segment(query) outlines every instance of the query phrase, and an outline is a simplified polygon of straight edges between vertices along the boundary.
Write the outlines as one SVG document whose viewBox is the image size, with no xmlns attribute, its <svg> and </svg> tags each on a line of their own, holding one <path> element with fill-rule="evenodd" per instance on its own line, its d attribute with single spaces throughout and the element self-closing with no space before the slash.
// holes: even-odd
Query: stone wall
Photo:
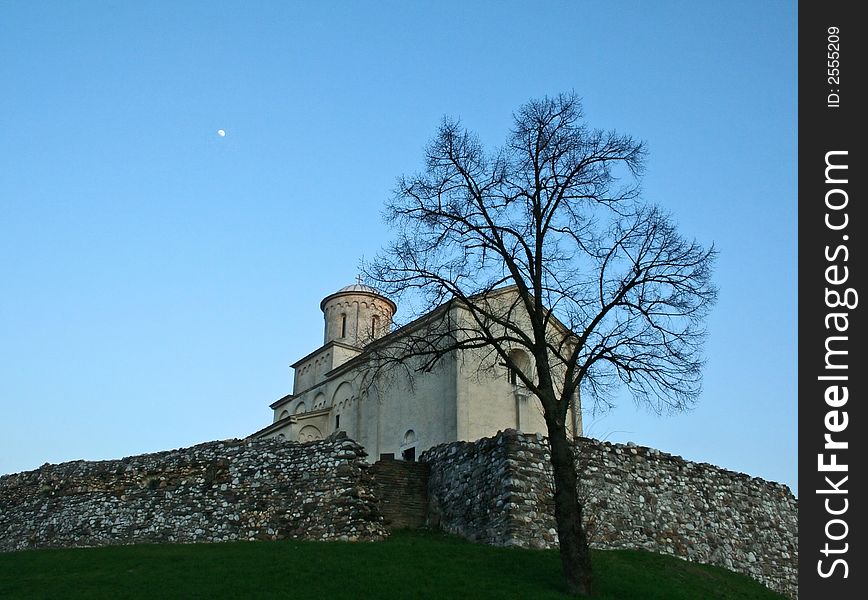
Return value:
<svg viewBox="0 0 868 600">
<path fill-rule="evenodd" d="M 788 487 L 702 463 L 695 463 L 650 448 L 615 444 L 583 438 L 577 447 L 576 458 L 582 481 L 580 493 L 585 502 L 586 527 L 593 547 L 605 549 L 637 548 L 665 553 L 700 562 L 718 565 L 750 576 L 791 597 L 797 596 L 797 503 Z M 541 435 L 525 435 L 508 429 L 492 438 L 441 445 L 424 452 L 421 459 L 429 464 L 429 522 L 447 531 L 490 544 L 536 547 L 557 547 L 557 535 L 553 516 L 552 483 L 547 442 Z"/>
<path fill-rule="evenodd" d="M 372 491 L 365 451 L 360 445 L 341 434 L 316 442 L 297 444 L 273 440 L 211 442 L 183 449 L 98 462 L 78 461 L 44 466 L 36 470 L 0 477 L 0 551 L 34 548 L 170 542 L 178 543 L 287 538 L 366 540 L 382 539 L 386 534 Z"/>
<path fill-rule="evenodd" d="M 387 535 L 362 446 L 340 433 L 322 441 L 297 444 L 274 439 L 212 442 L 184 449 L 99 462 L 76 461 L 0 477 L 0 551 L 45 547 L 95 546 L 108 544 L 205 542 L 283 538 L 377 540 Z M 594 548 L 641 548 L 725 567 L 746 574 L 792 597 L 796 597 L 797 552 L 797 503 L 788 487 L 635 445 L 619 445 L 583 438 L 575 451 L 582 479 L 580 492 L 586 504 L 586 527 Z M 436 446 L 422 455 L 430 470 L 428 485 L 428 523 L 480 543 L 544 548 L 557 546 L 548 447 L 544 437 L 507 430 L 492 438 Z"/>
<path fill-rule="evenodd" d="M 516 435 L 513 429 L 490 438 L 483 438 L 475 442 L 461 442 L 439 445 L 424 452 L 420 460 L 429 464 L 428 493 L 428 522 L 430 526 L 476 541 L 501 546 L 526 546 L 544 548 L 558 545 L 553 516 L 553 503 L 547 468 L 541 455 L 537 460 L 527 452 L 543 448 L 538 442 L 521 451 L 519 445 L 537 437 Z"/>
</svg>

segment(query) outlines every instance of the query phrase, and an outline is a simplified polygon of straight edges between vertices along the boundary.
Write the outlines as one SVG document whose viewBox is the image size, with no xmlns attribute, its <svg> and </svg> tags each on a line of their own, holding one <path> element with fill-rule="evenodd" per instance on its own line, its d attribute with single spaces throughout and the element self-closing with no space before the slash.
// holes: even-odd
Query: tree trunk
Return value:
<svg viewBox="0 0 868 600">
<path fill-rule="evenodd" d="M 555 514 L 560 547 L 560 555 L 566 583 L 571 594 L 586 596 L 591 594 L 592 572 L 589 548 L 582 520 L 583 508 L 578 498 L 577 483 L 577 472 L 572 447 L 567 438 L 565 425 L 554 420 L 547 423 L 551 450 L 551 463 L 553 468 L 554 486 Z"/>
</svg>

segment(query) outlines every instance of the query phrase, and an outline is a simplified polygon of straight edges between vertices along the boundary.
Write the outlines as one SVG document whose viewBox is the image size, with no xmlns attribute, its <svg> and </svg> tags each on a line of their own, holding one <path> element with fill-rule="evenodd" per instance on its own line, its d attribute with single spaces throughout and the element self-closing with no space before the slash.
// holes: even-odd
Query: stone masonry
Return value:
<svg viewBox="0 0 868 600">
<path fill-rule="evenodd" d="M 95 546 L 113 544 L 213 542 L 235 540 L 297 538 L 331 540 L 377 540 L 387 536 L 372 489 L 363 447 L 339 433 L 321 441 L 299 444 L 273 440 L 211 442 L 184 449 L 96 462 L 78 461 L 44 466 L 37 470 L 0 477 L 0 551 L 47 547 Z"/>
<path fill-rule="evenodd" d="M 423 465 L 400 464 L 414 473 L 397 473 L 395 465 L 381 466 L 375 481 L 363 447 L 340 432 L 320 442 L 294 443 L 275 439 L 214 441 L 189 448 L 99 462 L 76 461 L 0 477 L 0 552 L 45 547 L 66 547 L 142 543 L 178 543 L 291 538 L 326 540 L 379 540 L 389 534 L 382 514 L 390 512 L 394 527 L 420 525 L 425 501 Z M 797 503 L 788 487 L 639 446 L 612 444 L 582 437 L 576 449 L 589 536 L 593 547 L 607 549 L 638 548 L 722 566 L 748 575 L 794 599 L 797 594 Z M 437 445 L 421 455 L 427 467 L 427 524 L 484 544 L 541 548 L 557 547 L 558 539 L 553 516 L 552 481 L 547 441 L 540 435 L 506 430 L 491 438 Z"/>
<path fill-rule="evenodd" d="M 788 487 L 702 463 L 696 463 L 646 447 L 614 444 L 582 437 L 576 450 L 587 529 L 593 547 L 604 549 L 643 549 L 677 556 L 690 560 L 717 565 L 751 576 L 771 588 L 794 598 L 797 594 L 797 502 Z M 429 524 L 466 538 L 496 545 L 545 548 L 558 546 L 553 512 L 552 480 L 547 441 L 540 435 L 527 435 L 508 430 L 474 442 L 457 442 L 433 447 L 420 458 L 429 465 Z"/>
</svg>

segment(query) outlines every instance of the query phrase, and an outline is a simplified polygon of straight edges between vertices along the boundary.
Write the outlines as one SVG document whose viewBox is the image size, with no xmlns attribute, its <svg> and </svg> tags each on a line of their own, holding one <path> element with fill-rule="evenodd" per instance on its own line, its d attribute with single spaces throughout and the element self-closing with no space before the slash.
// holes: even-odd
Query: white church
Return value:
<svg viewBox="0 0 868 600">
<path fill-rule="evenodd" d="M 320 439 L 341 430 L 365 447 L 372 462 L 382 458 L 398 458 L 413 461 L 426 449 L 439 444 L 461 440 L 472 441 L 510 427 L 525 432 L 546 432 L 540 403 L 503 364 L 489 361 L 492 354 L 478 349 L 454 351 L 442 359 L 430 370 L 374 368 L 379 352 L 421 326 L 437 311 L 453 311 L 449 318 L 459 319 L 466 310 L 455 304 L 445 305 L 397 330 L 392 331 L 392 321 L 397 305 L 370 286 L 353 284 L 325 297 L 321 303 L 325 323 L 323 345 L 290 366 L 294 371 L 293 391 L 270 405 L 273 412 L 273 423 L 251 435 L 255 438 L 278 438 L 302 442 Z M 581 435 L 581 411 L 577 397 L 568 416 L 570 434 Z M 530 356 L 523 349 L 513 349 L 510 357 L 519 365 L 532 365 Z M 514 288 L 504 288 L 495 294 L 515 297 Z"/>
</svg>

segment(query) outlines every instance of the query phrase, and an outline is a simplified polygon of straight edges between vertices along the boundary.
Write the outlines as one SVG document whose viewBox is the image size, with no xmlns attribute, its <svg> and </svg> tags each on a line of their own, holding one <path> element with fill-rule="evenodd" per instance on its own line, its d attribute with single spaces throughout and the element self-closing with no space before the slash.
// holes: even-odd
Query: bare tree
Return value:
<svg viewBox="0 0 868 600">
<path fill-rule="evenodd" d="M 626 385 L 635 400 L 659 412 L 684 410 L 694 403 L 700 392 L 704 317 L 717 296 L 710 279 L 715 250 L 681 238 L 667 213 L 639 199 L 645 154 L 643 143 L 615 132 L 589 129 L 583 122 L 580 101 L 573 93 L 529 102 L 518 110 L 505 145 L 490 154 L 458 121 L 446 118 L 427 147 L 424 171 L 401 178 L 385 213 L 397 236 L 381 256 L 363 267 L 368 280 L 393 297 L 411 296 L 418 301 L 419 314 L 434 310 L 424 326 L 407 327 L 401 343 L 392 346 L 390 359 L 427 370 L 448 354 L 468 348 L 489 348 L 540 401 L 548 431 L 554 479 L 555 511 L 563 570 L 571 593 L 590 594 L 592 571 L 577 489 L 577 470 L 568 431 L 567 413 L 576 394 L 598 406 L 611 406 L 618 388 Z M 523 347 L 533 358 L 532 366 L 517 364 L 510 350 Z M 463 319 L 443 306 L 460 306 Z"/>
</svg>

